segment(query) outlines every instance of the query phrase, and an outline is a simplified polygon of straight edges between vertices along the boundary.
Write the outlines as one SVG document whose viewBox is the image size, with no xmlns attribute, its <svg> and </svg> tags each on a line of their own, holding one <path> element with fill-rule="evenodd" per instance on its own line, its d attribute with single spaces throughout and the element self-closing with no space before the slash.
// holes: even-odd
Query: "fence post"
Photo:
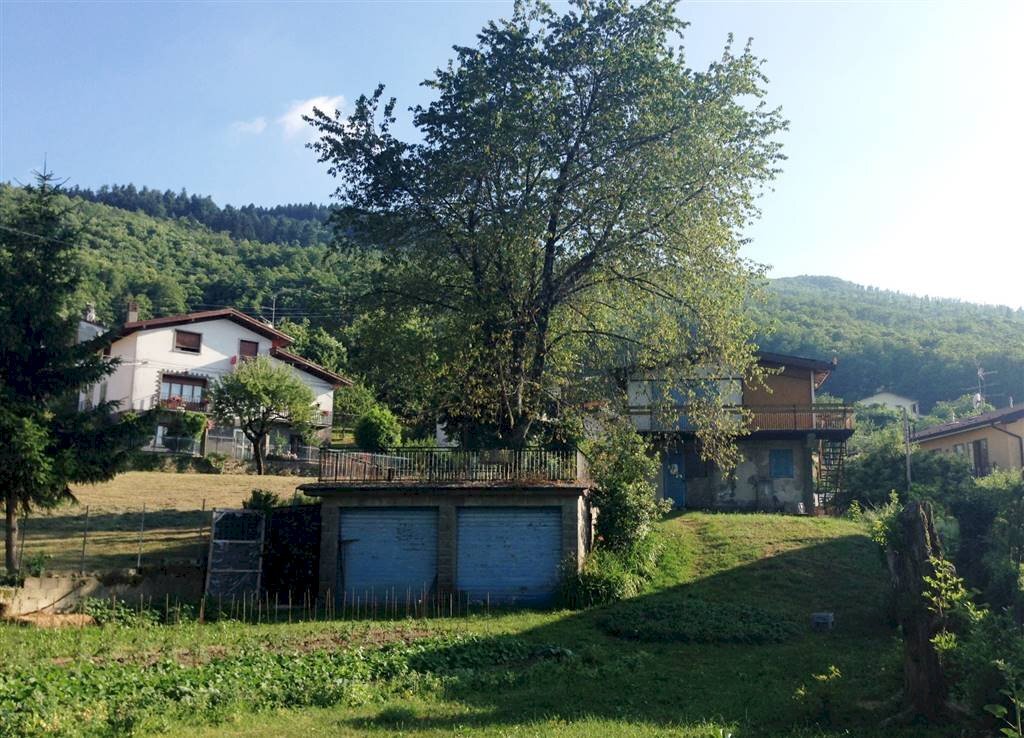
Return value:
<svg viewBox="0 0 1024 738">
<path fill-rule="evenodd" d="M 205 514 L 206 498 L 203 498 L 202 503 L 200 520 L 197 535 L 199 547 L 199 555 L 198 560 L 202 562 L 204 551 L 204 544 Z"/>
<path fill-rule="evenodd" d="M 86 505 L 84 516 L 82 543 L 80 561 L 80 574 L 84 574 L 84 566 L 86 547 L 88 528 L 89 514 L 90 506 Z"/>
<path fill-rule="evenodd" d="M 26 512 L 21 523 L 20 535 L 21 533 L 20 551 L 17 558 L 17 569 L 19 573 L 23 570 L 24 560 L 25 541 L 27 522 L 30 516 L 28 512 Z"/>
<path fill-rule="evenodd" d="M 136 569 L 137 571 L 141 570 L 141 563 L 143 544 L 144 529 L 146 508 L 145 502 L 143 503 L 140 524 L 138 542 L 137 560 Z"/>
</svg>

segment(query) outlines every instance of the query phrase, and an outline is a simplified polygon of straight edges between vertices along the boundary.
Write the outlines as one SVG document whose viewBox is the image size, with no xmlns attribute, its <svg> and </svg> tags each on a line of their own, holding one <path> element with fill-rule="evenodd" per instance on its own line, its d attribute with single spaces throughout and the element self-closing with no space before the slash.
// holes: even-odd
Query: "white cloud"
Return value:
<svg viewBox="0 0 1024 738">
<path fill-rule="evenodd" d="M 306 130 L 312 137 L 313 131 L 310 125 L 303 120 L 303 116 L 311 116 L 314 107 L 330 115 L 336 110 L 343 109 L 345 100 L 343 96 L 320 96 L 293 102 L 287 112 L 278 118 L 277 122 L 281 125 L 287 137 L 293 137 Z"/>
<path fill-rule="evenodd" d="M 259 135 L 267 128 L 267 122 L 265 118 L 261 116 L 248 121 L 236 121 L 231 124 L 231 131 L 237 134 L 244 134 Z"/>
</svg>

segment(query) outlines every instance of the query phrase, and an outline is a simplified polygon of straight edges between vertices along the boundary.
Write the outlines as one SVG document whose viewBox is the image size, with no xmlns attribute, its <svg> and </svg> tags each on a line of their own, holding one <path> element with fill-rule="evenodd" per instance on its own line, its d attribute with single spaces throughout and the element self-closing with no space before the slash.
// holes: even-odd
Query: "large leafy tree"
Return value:
<svg viewBox="0 0 1024 738">
<path fill-rule="evenodd" d="M 211 387 L 210 394 L 213 415 L 218 422 L 232 424 L 236 422 L 252 445 L 257 474 L 262 475 L 265 470 L 264 446 L 274 425 L 287 425 L 304 432 L 313 421 L 317 410 L 313 393 L 287 366 L 275 363 L 264 355 L 243 362 L 235 371 L 224 376 Z"/>
<path fill-rule="evenodd" d="M 109 402 L 79 411 L 78 393 L 105 378 L 115 365 L 101 354 L 110 339 L 106 335 L 80 343 L 74 297 L 80 279 L 75 230 L 69 226 L 55 177 L 46 171 L 36 177 L 36 183 L 20 191 L 4 190 L 4 219 L 0 226 L 0 449 L 0 488 L 5 508 L 5 562 L 9 573 L 18 570 L 17 551 L 18 514 L 36 506 L 48 507 L 70 498 L 69 483 L 98 481 L 114 476 L 134 440 L 140 438 L 137 423 L 112 417 L 115 406 Z"/>
<path fill-rule="evenodd" d="M 757 273 L 737 252 L 759 188 L 774 177 L 781 155 L 776 136 L 786 125 L 777 111 L 765 108 L 761 62 L 747 49 L 735 51 L 730 40 L 719 59 L 701 72 L 688 67 L 679 44 L 685 24 L 676 17 L 676 2 L 655 0 L 634 6 L 624 0 L 577 2 L 563 15 L 540 2 L 518 2 L 510 19 L 487 24 L 474 47 L 455 47 L 455 58 L 424 83 L 436 96 L 431 104 L 411 109 L 414 137 L 399 139 L 395 99 L 385 99 L 383 86 L 357 100 L 350 116 L 316 110 L 309 120 L 321 135 L 313 148 L 341 182 L 333 225 L 341 246 L 382 252 L 373 294 L 385 307 L 382 317 L 410 307 L 430 318 L 433 337 L 419 346 L 422 354 L 441 357 L 433 399 L 441 416 L 487 423 L 502 443 L 524 444 L 554 407 L 573 407 L 578 396 L 607 396 L 608 387 L 594 385 L 615 367 L 656 368 L 660 377 L 688 387 L 691 420 L 699 425 L 710 453 L 727 448 L 729 418 L 708 401 L 709 365 L 735 376 L 752 370 L 751 327 L 743 308 Z"/>
</svg>

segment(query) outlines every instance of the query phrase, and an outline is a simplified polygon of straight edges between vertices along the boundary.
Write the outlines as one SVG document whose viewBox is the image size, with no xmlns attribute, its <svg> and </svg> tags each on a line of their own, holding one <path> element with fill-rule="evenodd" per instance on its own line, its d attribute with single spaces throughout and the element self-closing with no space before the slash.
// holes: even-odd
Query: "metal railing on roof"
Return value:
<svg viewBox="0 0 1024 738">
<path fill-rule="evenodd" d="M 354 450 L 322 449 L 320 453 L 319 481 L 382 482 L 490 482 L 506 481 L 547 483 L 576 481 L 585 477 L 585 463 L 577 450 L 551 450 L 536 448 L 470 450 L 450 448 L 403 448 L 385 454 Z"/>
</svg>

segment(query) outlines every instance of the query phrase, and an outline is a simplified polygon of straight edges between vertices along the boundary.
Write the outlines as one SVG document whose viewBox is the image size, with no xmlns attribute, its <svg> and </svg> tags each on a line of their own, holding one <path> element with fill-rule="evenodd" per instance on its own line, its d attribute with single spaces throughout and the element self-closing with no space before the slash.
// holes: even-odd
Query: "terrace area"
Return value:
<svg viewBox="0 0 1024 738">
<path fill-rule="evenodd" d="M 854 407 L 838 404 L 815 404 L 811 405 L 777 405 L 736 407 L 736 413 L 745 412 L 747 417 L 746 430 L 747 435 L 776 436 L 792 436 L 813 433 L 823 437 L 848 438 L 854 431 Z M 686 407 L 680 406 L 664 411 L 650 407 L 633 407 L 629 411 L 637 429 L 642 432 L 693 431 L 695 427 L 686 419 Z M 662 419 L 666 413 L 669 417 L 678 413 L 679 420 L 674 424 Z"/>
<path fill-rule="evenodd" d="M 509 482 L 524 484 L 543 484 L 572 483 L 587 479 L 586 459 L 577 450 L 550 450 L 537 448 L 473 450 L 431 447 L 427 448 L 405 448 L 386 453 L 376 453 L 354 450 L 321 449 L 319 460 L 319 481 L 354 483 L 414 483 Z"/>
</svg>

